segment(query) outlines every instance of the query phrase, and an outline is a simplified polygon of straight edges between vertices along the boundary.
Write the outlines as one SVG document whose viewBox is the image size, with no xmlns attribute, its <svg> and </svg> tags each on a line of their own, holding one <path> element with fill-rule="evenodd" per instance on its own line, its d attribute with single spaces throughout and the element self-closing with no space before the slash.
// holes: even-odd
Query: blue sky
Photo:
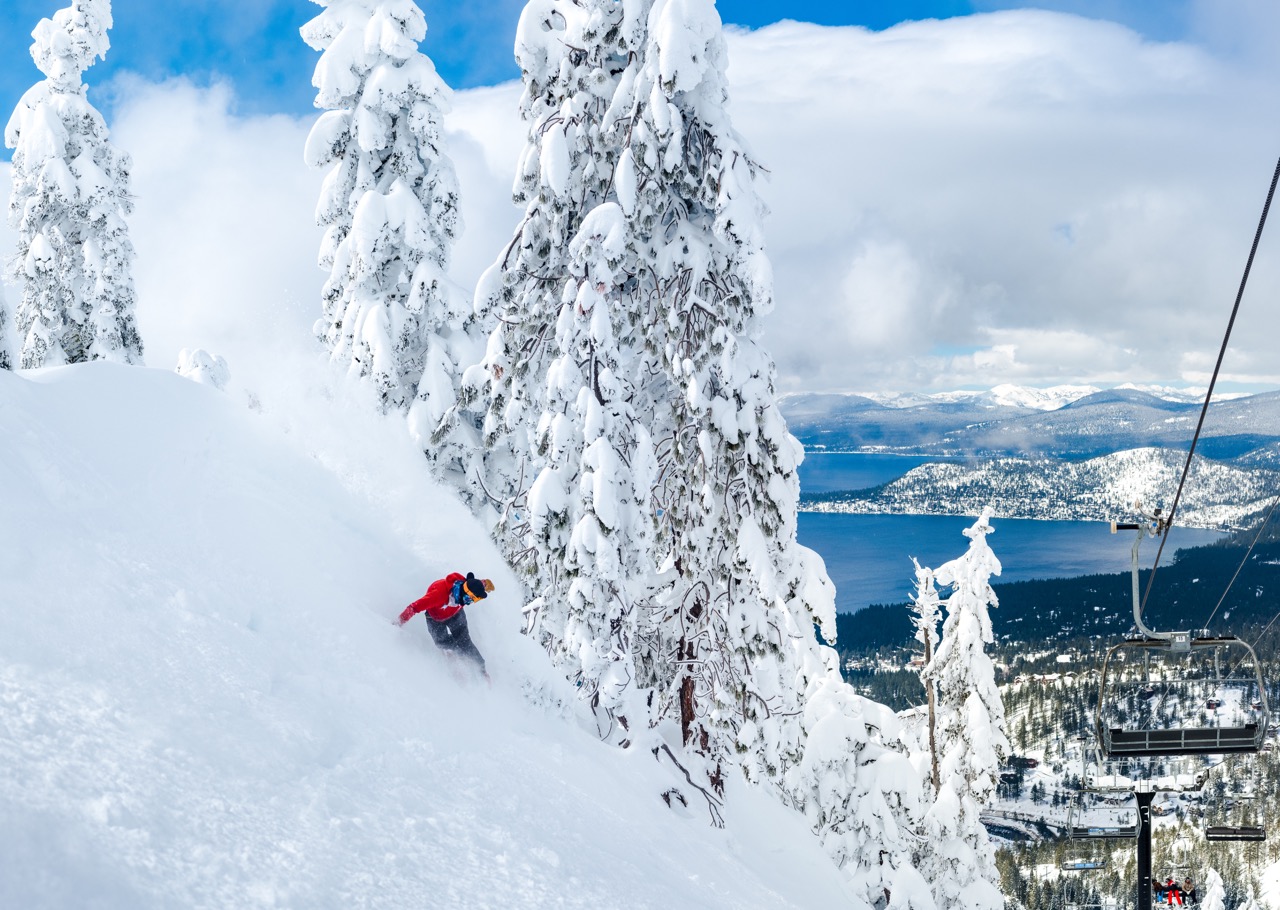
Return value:
<svg viewBox="0 0 1280 910">
<path fill-rule="evenodd" d="M 732 121 L 770 172 L 761 184 L 777 308 L 766 324 L 784 390 L 929 391 L 1012 383 L 1031 385 L 1134 382 L 1201 385 L 1206 382 L 1280 144 L 1280 123 L 1259 114 L 1280 106 L 1280 6 L 1273 0 L 1037 0 L 1038 10 L 1016 0 L 720 0 L 719 11 L 728 24 Z M 248 370 L 259 354 L 244 325 L 268 323 L 273 343 L 308 344 L 324 274 L 316 265 L 315 202 L 323 175 L 305 168 L 301 153 L 313 115 L 311 77 L 318 56 L 301 41 L 297 29 L 321 8 L 306 0 L 115 0 L 111 52 L 88 73 L 91 101 L 106 116 L 115 144 L 133 157 L 135 277 L 150 366 L 171 366 L 181 348 L 203 347 Z M 431 28 L 423 48 L 458 93 L 446 125 L 460 184 L 465 229 L 453 252 L 451 277 L 469 289 L 508 240 L 518 217 L 510 187 L 525 141 L 511 47 L 523 0 L 420 0 Z M 1280 330 L 1280 313 L 1261 304 L 1280 295 L 1280 236 L 1265 236 L 1223 380 L 1251 389 L 1280 387 L 1280 368 L 1270 342 Z M 0 0 L 0 124 L 40 75 L 29 58 L 30 31 L 71 0 Z M 7 153 L 0 148 L 0 212 L 8 207 Z M 0 218 L 0 261 L 15 247 L 16 235 Z M 6 282 L 9 304 L 22 293 Z"/>
<path fill-rule="evenodd" d="M 320 9 L 308 0 L 115 0 L 111 51 L 85 77 L 90 86 L 106 86 L 122 71 L 134 72 L 153 82 L 183 74 L 201 85 L 220 77 L 233 82 L 242 113 L 305 113 L 313 108 L 310 75 L 317 55 L 298 38 L 298 28 Z M 495 84 L 519 76 L 511 57 L 515 28 L 523 3 L 519 0 L 419 0 L 431 28 L 424 47 L 450 85 L 461 88 Z M 881 30 L 905 20 L 963 16 L 971 13 L 1034 5 L 1004 0 L 725 0 L 718 4 L 724 22 L 756 28 L 787 18 L 827 25 L 859 25 Z M 0 111 L 10 112 L 23 92 L 42 77 L 28 56 L 29 35 L 36 22 L 68 4 L 68 0 L 5 0 L 0 5 Z M 1041 0 L 1035 6 L 1121 22 L 1151 39 L 1166 40 L 1183 36 L 1191 0 Z M 101 90 L 91 98 L 110 118 L 111 93 Z"/>
</svg>

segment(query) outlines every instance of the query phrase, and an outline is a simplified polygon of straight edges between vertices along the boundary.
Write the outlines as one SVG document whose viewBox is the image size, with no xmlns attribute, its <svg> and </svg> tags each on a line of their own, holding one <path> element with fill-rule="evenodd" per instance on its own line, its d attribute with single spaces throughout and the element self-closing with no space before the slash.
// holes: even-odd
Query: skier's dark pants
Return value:
<svg viewBox="0 0 1280 910">
<path fill-rule="evenodd" d="M 477 663 L 481 671 L 485 671 L 485 661 L 473 642 L 469 634 L 467 620 L 464 611 L 460 611 L 451 618 L 442 622 L 436 621 L 427 616 L 427 623 L 433 640 L 441 650 L 470 658 Z"/>
</svg>

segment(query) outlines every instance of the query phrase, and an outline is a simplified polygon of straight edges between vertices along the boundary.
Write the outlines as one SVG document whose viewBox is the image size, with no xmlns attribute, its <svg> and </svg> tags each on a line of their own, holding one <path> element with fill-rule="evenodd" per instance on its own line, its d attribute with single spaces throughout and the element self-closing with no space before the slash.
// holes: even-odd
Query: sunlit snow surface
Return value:
<svg viewBox="0 0 1280 910">
<path fill-rule="evenodd" d="M 0 906 L 28 908 L 358 907 L 809 908 L 848 904 L 837 874 L 799 818 L 757 792 L 732 787 L 727 831 L 711 830 L 694 801 L 685 816 L 666 808 L 656 794 L 674 784 L 650 758 L 603 746 L 568 716 L 529 703 L 526 685 L 552 687 L 539 650 L 518 634 L 520 600 L 492 545 L 466 512 L 431 482 L 402 427 L 318 390 L 260 398 L 254 410 L 242 388 L 223 393 L 164 371 L 93 364 L 17 376 L 0 370 Z M 390 621 L 430 580 L 456 568 L 495 578 L 496 594 L 468 611 L 495 680 L 493 688 L 455 680 L 419 621 L 401 630 Z"/>
</svg>

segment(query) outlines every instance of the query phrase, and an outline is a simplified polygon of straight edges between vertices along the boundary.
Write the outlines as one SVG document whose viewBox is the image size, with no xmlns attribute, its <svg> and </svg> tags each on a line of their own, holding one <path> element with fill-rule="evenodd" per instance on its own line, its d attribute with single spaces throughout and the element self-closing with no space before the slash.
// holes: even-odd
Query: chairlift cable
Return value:
<svg viewBox="0 0 1280 910">
<path fill-rule="evenodd" d="M 1253 643 L 1253 647 L 1256 647 L 1277 619 L 1280 619 L 1280 612 L 1277 612 L 1259 634 Z"/>
<path fill-rule="evenodd" d="M 1258 645 L 1262 640 L 1270 629 L 1280 617 L 1280 611 L 1278 611 L 1266 625 L 1251 644 L 1249 645 L 1250 649 L 1256 649 Z M 1229 678 L 1240 665 L 1244 659 L 1243 655 L 1230 667 L 1224 675 Z"/>
<path fill-rule="evenodd" d="M 1280 501 L 1280 494 L 1277 494 L 1259 526 L 1254 538 L 1242 558 L 1232 578 L 1228 583 L 1215 607 L 1201 628 L 1207 629 L 1221 607 L 1243 568 L 1247 563 L 1252 552 L 1262 535 Z"/>
<path fill-rule="evenodd" d="M 1166 530 L 1172 528 L 1184 486 L 1189 474 L 1193 457 L 1220 371 L 1255 256 L 1280 176 L 1280 160 L 1278 160 L 1257 228 L 1209 385 L 1174 498 L 1165 523 Z M 1168 537 L 1168 532 L 1160 535 L 1160 542 L 1139 612 L 1144 611 L 1151 592 L 1163 550 Z"/>
</svg>

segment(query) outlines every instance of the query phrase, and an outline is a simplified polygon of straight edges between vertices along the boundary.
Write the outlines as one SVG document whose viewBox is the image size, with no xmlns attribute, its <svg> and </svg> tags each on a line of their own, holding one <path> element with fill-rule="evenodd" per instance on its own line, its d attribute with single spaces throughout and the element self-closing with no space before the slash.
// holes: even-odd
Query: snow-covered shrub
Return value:
<svg viewBox="0 0 1280 910">
<path fill-rule="evenodd" d="M 0 369 L 10 370 L 14 367 L 10 351 L 10 336 L 9 317 L 5 299 L 3 285 L 0 285 Z"/>
<path fill-rule="evenodd" d="M 222 356 L 210 354 L 202 349 L 182 349 L 179 354 L 176 372 L 180 375 L 199 383 L 211 385 L 220 390 L 225 390 L 230 378 L 230 371 L 226 361 Z"/>
</svg>

